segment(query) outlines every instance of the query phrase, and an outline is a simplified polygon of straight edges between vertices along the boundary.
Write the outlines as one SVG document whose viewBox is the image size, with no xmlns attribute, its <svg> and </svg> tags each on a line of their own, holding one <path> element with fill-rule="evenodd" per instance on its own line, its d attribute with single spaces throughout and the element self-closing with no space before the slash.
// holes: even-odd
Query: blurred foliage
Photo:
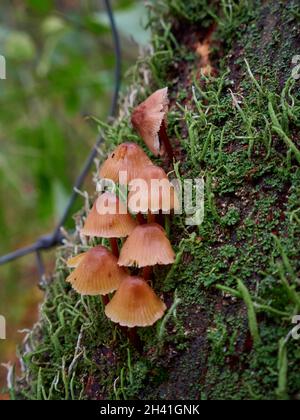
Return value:
<svg viewBox="0 0 300 420">
<path fill-rule="evenodd" d="M 33 241 L 36 237 L 51 230 L 61 214 L 72 188 L 73 183 L 97 136 L 97 129 L 90 116 L 94 115 L 102 119 L 107 116 L 114 79 L 114 58 L 108 21 L 101 1 L 65 0 L 16 0 L 12 1 L 2 0 L 0 7 L 0 54 L 5 56 L 7 64 L 7 80 L 0 80 L 0 228 L 0 255 Z M 35 283 L 34 259 L 28 258 L 0 268 L 0 313 L 10 317 L 8 324 L 20 322 L 26 310 L 19 301 L 24 292 L 24 282 Z M 123 36 L 124 70 L 135 61 L 138 51 L 138 46 L 129 39 L 133 37 L 139 42 L 146 42 L 148 36 L 140 23 L 145 11 L 143 3 L 130 0 L 112 1 L 118 25 Z M 14 310 L 11 315 L 9 309 L 11 304 Z"/>
</svg>

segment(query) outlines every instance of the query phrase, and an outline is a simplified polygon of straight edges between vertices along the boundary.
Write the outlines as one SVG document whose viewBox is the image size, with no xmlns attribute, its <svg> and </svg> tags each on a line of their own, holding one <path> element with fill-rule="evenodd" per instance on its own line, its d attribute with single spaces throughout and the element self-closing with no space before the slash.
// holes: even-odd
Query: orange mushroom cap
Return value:
<svg viewBox="0 0 300 420">
<path fill-rule="evenodd" d="M 119 173 L 122 171 L 127 173 L 127 180 L 128 182 L 132 179 L 136 178 L 141 169 L 146 165 L 151 165 L 152 163 L 146 154 L 139 146 L 134 143 L 127 142 L 119 145 L 104 163 L 100 170 L 100 177 L 113 180 L 115 183 L 119 183 Z"/>
<path fill-rule="evenodd" d="M 151 152 L 156 156 L 163 155 L 164 151 L 160 143 L 159 136 L 158 134 L 163 121 L 166 121 L 166 114 L 168 111 L 169 100 L 168 99 L 168 87 L 157 91 L 142 103 L 135 108 L 132 115 L 132 124 L 139 134 L 141 136 Z"/>
<path fill-rule="evenodd" d="M 86 252 L 85 252 L 78 255 L 68 259 L 67 262 L 67 266 L 70 268 L 76 268 L 80 263 L 85 256 L 86 254 Z"/>
<path fill-rule="evenodd" d="M 141 278 L 128 276 L 122 283 L 110 302 L 108 304 L 105 309 L 106 316 L 114 322 L 127 327 L 144 327 L 153 325 L 156 321 L 162 317 L 166 309 L 166 306 L 162 300 L 158 297 L 147 283 Z"/>
<path fill-rule="evenodd" d="M 177 195 L 174 186 L 170 183 L 167 175 L 163 169 L 157 166 L 150 165 L 143 168 L 140 173 L 138 180 L 132 180 L 129 184 L 128 206 L 131 212 L 136 213 L 146 213 L 150 212 L 155 213 L 161 210 L 165 213 L 169 214 L 172 209 L 178 208 L 179 204 Z M 140 180 L 146 181 L 146 185 L 140 184 Z"/>
<path fill-rule="evenodd" d="M 172 264 L 175 259 L 175 254 L 163 228 L 159 224 L 154 223 L 137 226 L 125 242 L 121 251 L 118 264 L 121 266 L 135 266 L 140 267 L 153 266 L 158 264 L 161 265 L 165 265 Z"/>
<path fill-rule="evenodd" d="M 98 198 L 95 202 L 87 218 L 82 232 L 85 235 L 106 238 L 119 238 L 128 236 L 133 230 L 136 227 L 137 223 L 129 213 L 125 205 L 120 201 L 116 195 L 110 192 L 106 192 L 101 195 Z"/>
<path fill-rule="evenodd" d="M 68 282 L 72 284 L 72 288 L 82 295 L 105 295 L 114 291 L 117 290 L 121 283 L 128 275 L 125 270 L 119 267 L 117 263 L 117 258 L 103 246 L 97 246 L 97 247 L 90 249 L 81 260 L 79 264 L 66 280 Z"/>
</svg>

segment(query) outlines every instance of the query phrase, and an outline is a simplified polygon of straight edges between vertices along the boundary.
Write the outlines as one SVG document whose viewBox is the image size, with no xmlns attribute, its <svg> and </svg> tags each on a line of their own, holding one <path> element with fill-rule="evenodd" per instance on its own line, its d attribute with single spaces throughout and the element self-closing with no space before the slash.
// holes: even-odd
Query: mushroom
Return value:
<svg viewBox="0 0 300 420">
<path fill-rule="evenodd" d="M 134 143 L 127 142 L 119 145 L 104 163 L 100 169 L 99 177 L 113 180 L 115 183 L 119 183 L 119 176 L 120 172 L 126 172 L 127 176 L 127 182 L 133 179 L 138 178 L 138 174 L 144 166 L 153 164 L 146 154 L 139 146 Z"/>
<path fill-rule="evenodd" d="M 131 120 L 133 126 L 139 134 L 141 136 L 151 152 L 156 156 L 163 155 L 165 151 L 166 151 L 171 161 L 173 160 L 173 151 L 172 146 L 168 137 L 166 128 L 167 126 L 166 115 L 168 111 L 169 100 L 168 99 L 168 88 L 158 90 L 154 93 L 134 109 Z"/>
<path fill-rule="evenodd" d="M 163 169 L 157 166 L 150 165 L 143 168 L 139 174 L 139 180 L 132 180 L 129 184 L 128 206 L 130 211 L 133 213 L 148 213 L 148 223 L 155 222 L 155 213 L 159 213 L 160 210 L 165 214 L 170 214 L 172 210 L 178 208 L 178 200 L 174 186 L 170 183 L 167 175 Z"/>
<path fill-rule="evenodd" d="M 128 275 L 125 270 L 120 267 L 117 263 L 117 257 L 104 247 L 99 245 L 91 249 L 85 253 L 79 255 L 77 260 L 78 264 L 73 272 L 69 276 L 66 281 L 70 283 L 75 291 L 82 295 L 87 295 L 91 296 L 100 295 L 104 296 L 118 289 L 121 283 Z M 104 298 L 103 302 L 105 304 L 109 302 L 108 298 Z"/>
<path fill-rule="evenodd" d="M 137 223 L 129 213 L 125 205 L 120 201 L 116 195 L 110 192 L 106 192 L 101 195 L 98 198 L 95 202 L 87 218 L 84 226 L 81 232 L 87 236 L 109 238 L 113 254 L 118 257 L 119 253 L 117 239 L 115 238 L 122 238 L 128 236 L 133 230 L 136 227 Z"/>
<path fill-rule="evenodd" d="M 67 267 L 72 268 L 76 268 L 80 263 L 85 256 L 86 254 L 86 252 L 85 252 L 78 255 L 68 259 L 67 262 Z"/>
<path fill-rule="evenodd" d="M 157 265 L 166 265 L 173 264 L 175 260 L 175 254 L 163 228 L 159 225 L 155 223 L 138 225 L 132 232 L 123 245 L 118 262 L 119 266 L 124 266 L 128 267 L 135 266 L 140 268 L 144 268 L 143 273 L 143 277 L 147 280 L 149 279 L 151 272 L 151 267 Z"/>
<path fill-rule="evenodd" d="M 162 317 L 166 309 L 166 306 L 162 300 L 158 297 L 147 283 L 142 278 L 129 276 L 123 280 L 117 291 L 105 309 L 106 316 L 114 322 L 130 328 L 151 326 Z"/>
</svg>

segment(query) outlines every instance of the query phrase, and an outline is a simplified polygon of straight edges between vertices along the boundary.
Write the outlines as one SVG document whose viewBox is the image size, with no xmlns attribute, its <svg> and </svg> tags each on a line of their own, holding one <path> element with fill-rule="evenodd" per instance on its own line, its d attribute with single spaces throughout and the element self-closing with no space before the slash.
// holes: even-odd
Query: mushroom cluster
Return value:
<svg viewBox="0 0 300 420">
<path fill-rule="evenodd" d="M 164 315 L 166 306 L 150 286 L 153 267 L 157 265 L 169 265 L 174 263 L 175 255 L 166 233 L 162 226 L 156 222 L 155 214 L 159 212 L 168 213 L 177 207 L 178 202 L 175 190 L 172 187 L 164 170 L 154 164 L 144 151 L 137 144 L 126 142 L 117 147 L 100 168 L 100 178 L 110 180 L 120 185 L 125 184 L 127 193 L 127 203 L 112 192 L 104 192 L 96 199 L 86 219 L 81 233 L 89 237 L 109 239 L 111 251 L 101 244 L 68 260 L 68 267 L 73 270 L 67 279 L 75 291 L 82 295 L 101 295 L 105 306 L 105 313 L 108 318 L 121 326 L 130 328 L 151 326 Z M 132 124 L 152 153 L 156 156 L 161 156 L 166 153 L 173 160 L 173 150 L 167 135 L 168 92 L 166 88 L 156 92 L 134 110 L 132 116 Z M 153 192 L 150 185 L 153 180 L 159 181 L 159 188 Z M 137 185 L 137 180 L 143 182 L 149 189 Z M 126 173 L 126 178 L 120 178 L 121 173 Z M 109 295 L 115 292 L 111 299 Z"/>
</svg>

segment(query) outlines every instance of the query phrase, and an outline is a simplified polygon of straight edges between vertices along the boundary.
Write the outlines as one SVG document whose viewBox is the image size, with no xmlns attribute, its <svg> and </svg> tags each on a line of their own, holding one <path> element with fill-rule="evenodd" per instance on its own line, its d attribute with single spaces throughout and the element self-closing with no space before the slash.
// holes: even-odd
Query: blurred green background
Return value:
<svg viewBox="0 0 300 420">
<path fill-rule="evenodd" d="M 29 244 L 42 234 L 50 232 L 61 214 L 69 196 L 74 181 L 97 136 L 97 129 L 91 115 L 104 120 L 107 116 L 114 80 L 114 58 L 110 31 L 102 0 L 1 0 L 0 11 L 0 54 L 7 59 L 7 79 L 0 82 L 0 255 Z M 15 347 L 22 337 L 17 331 L 31 326 L 36 319 L 37 305 L 42 296 L 36 285 L 38 279 L 34 255 L 0 267 L 0 314 L 6 316 L 8 340 L 0 342 L 0 364 L 14 359 Z M 123 59 L 123 73 L 136 60 L 138 53 L 138 43 L 143 44 L 148 42 L 149 35 L 142 25 L 147 13 L 143 1 L 115 0 L 112 4 L 122 39 Z M 4 384 L 5 370 L 0 368 L 0 387 Z M 53 254 L 47 257 L 50 269 L 54 259 Z"/>
</svg>

